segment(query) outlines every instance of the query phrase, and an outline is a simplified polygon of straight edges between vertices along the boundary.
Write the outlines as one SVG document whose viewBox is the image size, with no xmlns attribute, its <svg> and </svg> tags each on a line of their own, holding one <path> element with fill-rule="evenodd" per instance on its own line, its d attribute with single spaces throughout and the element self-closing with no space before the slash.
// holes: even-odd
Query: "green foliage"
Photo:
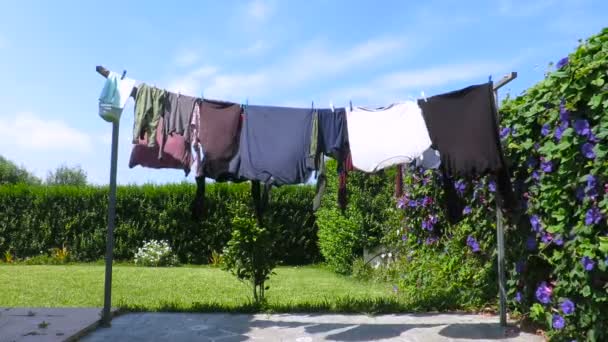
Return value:
<svg viewBox="0 0 608 342">
<path fill-rule="evenodd" d="M 141 266 L 155 267 L 176 266 L 178 265 L 178 261 L 167 241 L 161 241 L 151 240 L 144 243 L 143 247 L 139 248 L 135 255 L 134 261 L 136 265 Z"/>
<path fill-rule="evenodd" d="M 374 271 L 372 267 L 369 263 L 366 263 L 364 259 L 360 258 L 354 260 L 352 267 L 352 277 L 359 280 L 366 281 L 372 280 L 374 277 Z"/>
<path fill-rule="evenodd" d="M 224 268 L 232 273 L 240 280 L 249 282 L 252 287 L 254 300 L 256 303 L 265 302 L 265 292 L 268 288 L 265 284 L 269 278 L 278 263 L 274 250 L 276 236 L 268 229 L 260 226 L 256 218 L 246 205 L 242 204 L 236 204 L 233 208 L 234 215 L 232 219 L 232 236 L 225 249 L 223 254 Z"/>
<path fill-rule="evenodd" d="M 117 191 L 117 202 L 114 255 L 116 260 L 132 260 L 134 253 L 144 240 L 164 240 L 169 242 L 181 263 L 204 264 L 208 262 L 212 252 L 222 250 L 231 236 L 231 216 L 228 206 L 233 203 L 249 203 L 251 199 L 249 184 L 216 183 L 207 185 L 206 198 L 207 214 L 202 220 L 191 219 L 190 205 L 195 193 L 195 186 L 188 184 L 129 186 L 118 186 Z M 59 246 L 68 247 L 71 261 L 95 261 L 105 256 L 108 187 L 36 186 L 20 185 L 0 185 L 0 251 L 10 250 L 16 258 L 23 259 Z M 315 190 L 309 186 L 284 186 L 273 190 L 266 217 L 272 217 L 278 239 L 275 248 L 279 259 L 286 264 L 305 264 L 319 260 L 315 223 L 311 205 Z"/>
<path fill-rule="evenodd" d="M 51 171 L 47 174 L 46 183 L 48 185 L 66 185 L 83 186 L 87 184 L 87 174 L 80 166 L 70 167 L 64 164 L 58 167 L 55 171 Z"/>
<path fill-rule="evenodd" d="M 502 124 L 512 130 L 505 141 L 506 151 L 513 166 L 513 175 L 521 188 L 533 227 L 526 221 L 507 237 L 512 266 L 509 294 L 522 300 L 513 300 L 513 306 L 550 330 L 549 336 L 556 341 L 575 339 L 603 341 L 608 339 L 608 275 L 607 271 L 608 253 L 606 243 L 608 208 L 608 147 L 608 88 L 605 83 L 608 78 L 608 28 L 584 42 L 569 56 L 566 65 L 547 74 L 546 78 L 517 98 L 505 100 L 502 109 Z M 548 303 L 540 303 L 536 291 L 544 280 L 552 292 Z M 568 315 L 561 307 L 561 303 L 567 299 L 575 304 L 574 312 Z M 553 315 L 560 315 L 565 321 L 564 328 L 553 324 Z M 537 246 L 531 250 L 525 246 L 528 239 Z M 552 170 L 543 169 L 541 162 L 552 164 Z M 540 133 L 544 125 L 548 134 Z"/>
<path fill-rule="evenodd" d="M 15 164 L 2 156 L 0 156 L 0 185 L 25 183 L 26 184 L 40 184 L 40 179 L 39 179 L 25 169 L 21 167 L 19 167 Z"/>
<path fill-rule="evenodd" d="M 4 260 L 2 260 L 6 263 L 13 263 L 14 261 L 14 257 L 11 252 L 7 250 L 4 254 Z"/>
<path fill-rule="evenodd" d="M 352 264 L 357 256 L 362 256 L 364 248 L 374 248 L 379 244 L 387 226 L 393 225 L 399 214 L 391 205 L 394 188 L 392 181 L 395 174 L 393 170 L 371 174 L 356 172 L 349 173 L 347 186 L 348 196 L 348 206 L 343 213 L 339 208 L 337 202 L 338 185 L 337 164 L 334 160 L 328 160 L 327 165 L 327 189 L 322 201 L 322 207 L 316 212 L 320 250 L 329 266 L 336 272 L 348 275 L 352 270 Z"/>
<path fill-rule="evenodd" d="M 209 259 L 209 262 L 210 266 L 215 267 L 219 267 L 223 265 L 223 258 L 222 254 L 216 251 L 212 251 L 212 253 Z"/>
</svg>

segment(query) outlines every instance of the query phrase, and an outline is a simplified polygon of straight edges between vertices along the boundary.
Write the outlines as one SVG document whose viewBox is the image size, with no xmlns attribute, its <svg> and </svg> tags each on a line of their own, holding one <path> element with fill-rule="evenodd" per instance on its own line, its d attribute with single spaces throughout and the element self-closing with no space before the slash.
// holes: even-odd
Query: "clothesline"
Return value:
<svg viewBox="0 0 608 342">
<path fill-rule="evenodd" d="M 498 90 L 515 78 L 517 77 L 517 72 L 511 72 L 504 76 L 499 81 L 494 84 L 494 91 Z M 96 70 L 98 73 L 106 78 L 109 76 L 110 72 L 109 70 L 102 66 L 96 66 Z M 137 87 L 134 87 L 130 95 L 131 97 L 135 98 L 137 93 Z M 122 75 L 124 77 L 126 73 L 126 69 Z M 350 108 L 352 108 L 352 101 L 350 104 Z M 314 101 L 313 106 L 314 108 Z M 332 106 L 334 105 L 329 105 Z"/>
<path fill-rule="evenodd" d="M 345 194 L 346 172 L 353 168 L 368 172 L 375 172 L 388 167 L 412 162 L 431 148 L 438 151 L 441 156 L 441 170 L 449 210 L 446 216 L 455 223 L 462 214 L 451 176 L 492 173 L 499 178 L 497 202 L 506 209 L 513 207 L 510 179 L 498 136 L 498 120 L 496 91 L 518 75 L 512 72 L 495 84 L 489 82 L 415 101 L 408 101 L 381 108 L 354 107 L 322 109 L 308 108 L 298 108 L 240 105 L 233 103 L 194 98 L 193 106 L 182 110 L 181 118 L 188 116 L 187 123 L 182 125 L 189 126 L 198 120 L 195 137 L 205 149 L 205 157 L 201 172 L 197 174 L 197 199 L 204 194 L 204 178 L 208 177 L 221 181 L 252 180 L 252 194 L 259 197 L 259 182 L 267 186 L 301 183 L 312 170 L 324 171 L 323 155 L 337 158 L 340 175 L 340 196 Z M 141 133 L 147 133 L 147 148 L 156 145 L 154 135 L 158 127 L 162 127 L 163 120 L 171 122 L 174 112 L 161 109 L 166 94 L 154 93 L 162 90 L 141 84 L 139 89 L 132 86 L 130 96 L 136 98 L 136 124 L 134 144 Z M 112 157 L 108 237 L 106 264 L 106 295 L 104 303 L 104 320 L 109 321 L 110 288 L 115 199 L 116 158 L 118 123 L 117 119 L 113 124 Z M 499 269 L 501 304 L 501 324 L 504 316 L 504 281 L 503 277 L 504 247 L 502 243 L 502 218 L 498 215 Z M 107 78 L 118 79 L 116 75 L 98 65 L 96 71 Z M 168 99 L 172 108 L 178 108 L 179 95 Z M 163 154 L 164 141 L 158 149 L 158 156 Z M 152 96 L 151 100 L 139 101 L 144 96 Z M 185 136 L 189 131 L 189 127 L 181 133 Z M 319 178 L 324 185 L 324 177 Z M 319 198 L 315 196 L 315 206 Z M 170 136 L 163 133 L 163 138 Z"/>
</svg>

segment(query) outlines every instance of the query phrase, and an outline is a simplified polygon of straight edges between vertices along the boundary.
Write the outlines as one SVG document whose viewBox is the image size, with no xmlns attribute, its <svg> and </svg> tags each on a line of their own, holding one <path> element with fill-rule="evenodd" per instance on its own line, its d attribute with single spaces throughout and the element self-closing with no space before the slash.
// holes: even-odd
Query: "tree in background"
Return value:
<svg viewBox="0 0 608 342">
<path fill-rule="evenodd" d="M 70 185 L 83 186 L 87 184 L 87 175 L 85 171 L 78 165 L 73 167 L 69 167 L 64 164 L 57 168 L 54 172 L 48 172 L 46 180 L 46 184 L 51 185 Z"/>
<path fill-rule="evenodd" d="M 19 183 L 34 184 L 38 184 L 42 181 L 22 167 L 19 167 L 14 163 L 4 157 L 0 156 L 0 184 L 15 184 Z"/>
</svg>

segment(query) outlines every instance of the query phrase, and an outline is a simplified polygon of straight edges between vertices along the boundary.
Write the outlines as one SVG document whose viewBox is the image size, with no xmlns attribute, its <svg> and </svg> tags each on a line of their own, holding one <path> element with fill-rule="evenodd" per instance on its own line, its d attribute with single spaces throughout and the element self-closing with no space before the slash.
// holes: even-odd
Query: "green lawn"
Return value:
<svg viewBox="0 0 608 342">
<path fill-rule="evenodd" d="M 295 267 L 278 267 L 268 284 L 270 288 L 267 293 L 268 304 L 261 308 L 251 304 L 251 289 L 227 272 L 216 268 L 191 266 L 172 268 L 146 268 L 120 265 L 113 268 L 113 304 L 127 310 L 164 311 L 268 311 L 281 312 L 292 311 L 363 312 L 391 312 L 407 310 L 406 306 L 396 299 L 389 284 L 368 283 L 337 275 L 318 266 Z M 37 266 L 17 265 L 0 265 L 0 307 L 99 307 L 103 305 L 104 266 L 96 265 Z"/>
</svg>

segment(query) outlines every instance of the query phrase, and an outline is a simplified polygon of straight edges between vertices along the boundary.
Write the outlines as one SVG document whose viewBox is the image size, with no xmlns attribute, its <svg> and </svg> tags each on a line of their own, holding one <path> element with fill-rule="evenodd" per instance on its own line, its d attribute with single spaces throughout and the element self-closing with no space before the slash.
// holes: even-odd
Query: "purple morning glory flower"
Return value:
<svg viewBox="0 0 608 342">
<path fill-rule="evenodd" d="M 562 122 L 556 129 L 554 135 L 556 140 L 559 142 L 561 139 L 565 130 L 569 127 L 568 122 Z"/>
<path fill-rule="evenodd" d="M 592 271 L 595 265 L 595 261 L 594 261 L 590 258 L 586 256 L 581 259 L 581 263 L 586 271 Z"/>
<path fill-rule="evenodd" d="M 576 133 L 582 136 L 587 136 L 591 133 L 590 126 L 588 121 L 583 119 L 577 119 L 574 123 L 574 128 L 576 132 Z"/>
<path fill-rule="evenodd" d="M 521 292 L 518 291 L 515 296 L 515 301 L 518 301 L 516 302 L 521 303 L 522 299 L 522 295 Z"/>
<path fill-rule="evenodd" d="M 583 201 L 585 196 L 585 192 L 584 188 L 580 187 L 579 186 L 576 190 L 576 191 L 575 195 L 578 201 L 581 202 Z"/>
<path fill-rule="evenodd" d="M 553 171 L 553 165 L 552 161 L 545 161 L 541 162 L 541 168 L 545 173 L 549 173 Z"/>
<path fill-rule="evenodd" d="M 564 328 L 565 326 L 565 321 L 563 317 L 557 314 L 554 314 L 552 320 L 552 327 L 557 330 L 560 330 Z"/>
<path fill-rule="evenodd" d="M 562 246 L 564 242 L 562 237 L 559 235 L 557 235 L 553 240 L 554 243 L 558 246 Z"/>
<path fill-rule="evenodd" d="M 496 183 L 492 180 L 491 179 L 488 183 L 488 188 L 490 192 L 495 192 L 496 190 Z"/>
<path fill-rule="evenodd" d="M 409 207 L 416 208 L 418 206 L 418 202 L 415 200 L 410 200 L 408 203 Z"/>
<path fill-rule="evenodd" d="M 431 231 L 433 228 L 433 227 L 432 223 L 427 220 L 423 220 L 422 223 L 422 228 L 425 230 Z"/>
<path fill-rule="evenodd" d="M 439 240 L 435 237 L 428 237 L 425 241 L 426 244 L 429 245 L 434 243 L 438 241 Z"/>
<path fill-rule="evenodd" d="M 565 101 L 562 99 L 560 103 L 560 121 L 565 122 L 569 121 L 569 112 L 566 108 L 565 105 Z"/>
<path fill-rule="evenodd" d="M 594 175 L 590 174 L 588 174 L 586 180 L 588 189 L 589 188 L 591 188 L 596 187 L 597 183 L 597 181 Z"/>
<path fill-rule="evenodd" d="M 422 184 L 425 185 L 426 185 L 430 182 L 430 178 L 428 177 L 424 177 L 422 180 Z"/>
<path fill-rule="evenodd" d="M 423 199 L 422 204 L 423 207 L 426 207 L 432 204 L 433 203 L 433 199 L 431 197 L 427 196 L 426 195 Z"/>
<path fill-rule="evenodd" d="M 589 142 L 596 143 L 600 142 L 599 141 L 599 139 L 592 133 L 594 132 L 590 132 L 588 138 Z"/>
<path fill-rule="evenodd" d="M 532 175 L 532 178 L 536 181 L 540 180 L 540 173 L 539 175 L 538 171 L 534 170 L 536 171 L 533 171 L 531 177 Z"/>
<path fill-rule="evenodd" d="M 542 136 L 547 136 L 549 134 L 550 130 L 550 128 L 549 124 L 544 124 L 541 129 L 541 132 Z"/>
<path fill-rule="evenodd" d="M 478 252 L 480 251 L 480 247 L 478 242 L 476 241 L 477 240 L 470 235 L 467 238 L 467 246 L 469 246 L 473 252 Z"/>
<path fill-rule="evenodd" d="M 529 236 L 526 241 L 526 248 L 531 251 L 535 250 L 537 246 L 536 239 L 534 236 Z"/>
<path fill-rule="evenodd" d="M 530 221 L 532 228 L 532 230 L 535 232 L 540 232 L 542 229 L 542 224 L 540 219 L 538 215 L 533 215 L 530 217 Z"/>
<path fill-rule="evenodd" d="M 521 261 L 521 260 L 517 262 L 515 266 L 516 272 L 520 274 L 523 273 L 525 265 L 524 261 Z"/>
<path fill-rule="evenodd" d="M 507 138 L 510 134 L 511 132 L 511 128 L 509 127 L 505 127 L 501 129 L 500 134 L 500 139 L 503 140 Z"/>
<path fill-rule="evenodd" d="M 546 282 L 544 281 L 542 282 L 541 282 L 536 290 L 535 294 L 537 299 L 540 303 L 547 304 L 551 302 L 552 288 L 548 286 Z"/>
<path fill-rule="evenodd" d="M 556 67 L 558 69 L 560 69 L 567 65 L 569 63 L 569 59 L 568 57 L 564 57 L 557 62 Z"/>
<path fill-rule="evenodd" d="M 463 210 L 463 214 L 466 215 L 470 214 L 472 211 L 471 207 L 469 206 L 465 206 Z"/>
<path fill-rule="evenodd" d="M 456 190 L 460 196 L 464 195 L 465 190 L 466 188 L 466 184 L 461 180 L 460 180 L 455 183 L 454 182 L 454 186 Z"/>
<path fill-rule="evenodd" d="M 567 315 L 572 314 L 575 310 L 575 305 L 571 300 L 566 298 L 561 304 L 561 309 L 563 313 Z"/>
<path fill-rule="evenodd" d="M 544 244 L 548 244 L 552 241 L 553 237 L 550 233 L 546 232 L 542 234 L 541 240 Z"/>
<path fill-rule="evenodd" d="M 581 150 L 584 156 L 589 159 L 595 159 L 596 157 L 594 150 L 595 145 L 591 143 L 586 143 L 582 145 Z"/>
<path fill-rule="evenodd" d="M 398 200 L 397 204 L 397 208 L 400 209 L 406 208 L 405 207 L 406 205 L 408 200 L 407 197 L 402 197 Z"/>
<path fill-rule="evenodd" d="M 603 216 L 600 211 L 598 207 L 594 207 L 590 209 L 586 212 L 585 219 L 585 223 L 587 226 L 597 224 L 602 220 Z"/>
<path fill-rule="evenodd" d="M 402 236 L 402 241 L 405 242 L 407 241 L 407 236 L 408 235 L 404 234 Z"/>
<path fill-rule="evenodd" d="M 438 217 L 434 215 L 430 215 L 429 220 L 430 223 L 434 225 L 435 224 L 438 222 Z"/>
</svg>

